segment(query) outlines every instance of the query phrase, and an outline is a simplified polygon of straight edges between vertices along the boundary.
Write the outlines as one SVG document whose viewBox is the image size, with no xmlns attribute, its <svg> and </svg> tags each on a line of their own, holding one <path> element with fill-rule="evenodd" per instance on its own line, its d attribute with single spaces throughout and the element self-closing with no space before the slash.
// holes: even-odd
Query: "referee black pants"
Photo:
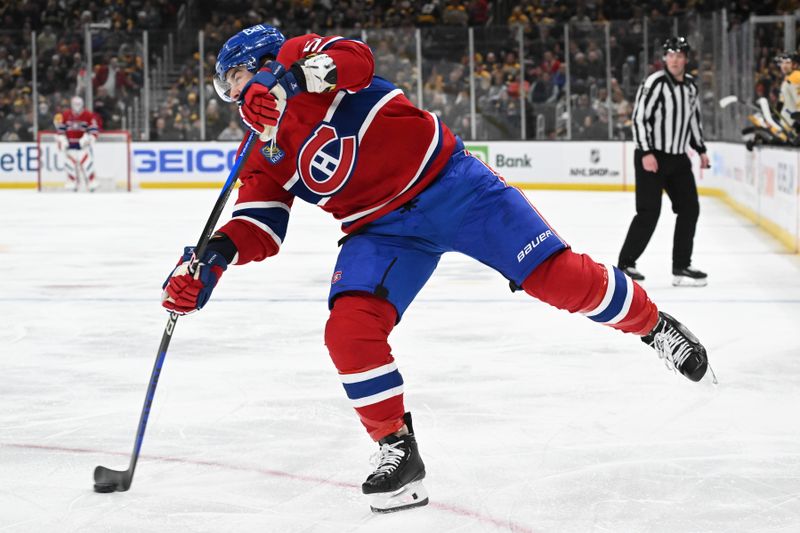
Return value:
<svg viewBox="0 0 800 533">
<path fill-rule="evenodd" d="M 619 256 L 619 267 L 634 266 L 644 251 L 656 227 L 661 209 L 662 191 L 666 191 L 672 203 L 672 210 L 677 216 L 673 241 L 672 264 L 673 268 L 684 268 L 690 266 L 696 225 L 699 215 L 699 204 L 697 190 L 689 158 L 686 154 L 674 155 L 654 151 L 658 164 L 658 171 L 654 173 L 645 171 L 642 165 L 643 152 L 636 150 L 634 156 L 636 189 L 635 194 L 636 214 L 632 221 Z"/>
</svg>

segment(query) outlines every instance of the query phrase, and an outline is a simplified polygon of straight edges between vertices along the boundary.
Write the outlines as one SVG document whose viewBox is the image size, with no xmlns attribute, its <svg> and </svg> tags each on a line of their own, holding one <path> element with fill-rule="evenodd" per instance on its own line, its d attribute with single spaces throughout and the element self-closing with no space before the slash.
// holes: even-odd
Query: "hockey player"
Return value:
<svg viewBox="0 0 800 533">
<path fill-rule="evenodd" d="M 55 115 L 54 122 L 58 132 L 57 142 L 59 150 L 64 154 L 67 174 L 65 189 L 78 192 L 82 175 L 87 190 L 95 191 L 93 146 L 100 128 L 97 116 L 90 111 L 84 108 L 84 101 L 79 95 L 71 98 L 70 109 Z"/>
<path fill-rule="evenodd" d="M 332 276 L 325 341 L 346 393 L 367 432 L 379 444 L 378 465 L 362 484 L 362 492 L 371 496 L 373 512 L 386 512 L 427 504 L 428 498 L 421 481 L 426 476 L 410 415 L 404 410 L 402 380 L 387 339 L 390 333 L 433 272 L 443 252 L 459 251 L 489 266 L 510 281 L 512 287 L 567 311 L 583 313 L 593 321 L 642 337 L 673 368 L 691 380 L 702 380 L 708 366 L 705 348 L 681 323 L 657 309 L 640 286 L 614 267 L 600 265 L 587 256 L 575 253 L 521 193 L 470 152 L 434 114 L 417 108 L 391 83 L 375 75 L 371 50 L 357 40 L 308 34 L 285 41 L 279 31 L 264 24 L 245 29 L 228 40 L 217 57 L 215 85 L 222 99 L 240 104 L 240 113 L 248 126 L 269 138 L 257 144 L 240 174 L 242 183 L 232 217 L 214 235 L 203 257 L 196 258 L 189 246 L 164 284 L 163 306 L 182 315 L 203 308 L 226 267 L 265 259 L 278 253 L 286 234 L 290 211 L 295 198 L 314 203 L 341 222 L 345 235 Z M 191 262 L 198 262 L 194 277 L 186 273 Z"/>
<path fill-rule="evenodd" d="M 793 126 L 798 119 L 796 114 L 800 109 L 800 70 L 797 68 L 800 63 L 800 55 L 791 53 L 784 53 L 776 58 L 784 78 L 780 88 L 780 99 L 782 103 L 781 115 L 787 125 Z"/>
</svg>

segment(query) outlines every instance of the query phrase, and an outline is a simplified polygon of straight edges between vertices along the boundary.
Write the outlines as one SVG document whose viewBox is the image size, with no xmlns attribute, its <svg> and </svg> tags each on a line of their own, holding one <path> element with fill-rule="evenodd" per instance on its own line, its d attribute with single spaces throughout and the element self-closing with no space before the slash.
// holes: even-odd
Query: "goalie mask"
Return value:
<svg viewBox="0 0 800 533">
<path fill-rule="evenodd" d="M 231 86 L 226 79 L 226 73 L 231 69 L 242 65 L 249 71 L 255 73 L 260 67 L 264 57 L 269 56 L 275 58 L 286 39 L 279 30 L 266 24 L 259 24 L 242 30 L 229 39 L 223 46 L 218 54 L 213 81 L 217 93 L 224 102 L 234 102 L 230 95 Z"/>
<path fill-rule="evenodd" d="M 84 103 L 83 99 L 79 96 L 73 96 L 70 102 L 71 109 L 74 114 L 79 115 L 84 109 Z"/>
</svg>

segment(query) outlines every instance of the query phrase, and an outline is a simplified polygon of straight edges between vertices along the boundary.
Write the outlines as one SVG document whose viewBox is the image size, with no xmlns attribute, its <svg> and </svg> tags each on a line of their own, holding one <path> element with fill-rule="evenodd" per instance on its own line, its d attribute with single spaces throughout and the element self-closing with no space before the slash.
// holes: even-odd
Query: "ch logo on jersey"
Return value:
<svg viewBox="0 0 800 533">
<path fill-rule="evenodd" d="M 357 153 L 357 142 L 355 136 L 340 137 L 335 127 L 327 123 L 322 123 L 311 135 L 299 151 L 297 168 L 300 178 L 309 191 L 320 196 L 331 196 L 343 187 L 352 175 L 355 165 Z"/>
</svg>

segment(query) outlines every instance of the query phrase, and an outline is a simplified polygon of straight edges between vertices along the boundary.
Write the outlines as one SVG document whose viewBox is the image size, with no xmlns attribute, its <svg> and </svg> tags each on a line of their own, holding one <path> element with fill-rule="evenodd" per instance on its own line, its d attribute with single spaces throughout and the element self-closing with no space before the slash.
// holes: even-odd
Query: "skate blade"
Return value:
<svg viewBox="0 0 800 533">
<path fill-rule="evenodd" d="M 707 278 L 699 279 L 690 278 L 683 276 L 675 276 L 673 279 L 672 285 L 677 287 L 681 286 L 686 287 L 702 287 L 707 286 L 708 283 Z"/>
<path fill-rule="evenodd" d="M 414 481 L 395 492 L 379 493 L 371 495 L 371 510 L 376 513 L 389 513 L 427 505 L 429 501 L 427 492 L 421 481 Z"/>
</svg>

